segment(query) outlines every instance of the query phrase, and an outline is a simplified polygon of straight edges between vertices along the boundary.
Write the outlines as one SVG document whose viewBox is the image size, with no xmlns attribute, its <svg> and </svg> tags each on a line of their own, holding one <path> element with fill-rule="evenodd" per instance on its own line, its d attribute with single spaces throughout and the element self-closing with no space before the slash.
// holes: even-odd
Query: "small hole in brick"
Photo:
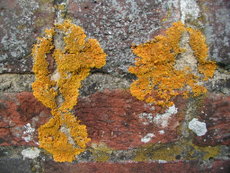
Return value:
<svg viewBox="0 0 230 173">
<path fill-rule="evenodd" d="M 177 160 L 181 159 L 181 155 L 177 155 L 176 158 Z"/>
<path fill-rule="evenodd" d="M 209 160 L 213 160 L 214 158 L 213 157 L 209 157 Z"/>
</svg>

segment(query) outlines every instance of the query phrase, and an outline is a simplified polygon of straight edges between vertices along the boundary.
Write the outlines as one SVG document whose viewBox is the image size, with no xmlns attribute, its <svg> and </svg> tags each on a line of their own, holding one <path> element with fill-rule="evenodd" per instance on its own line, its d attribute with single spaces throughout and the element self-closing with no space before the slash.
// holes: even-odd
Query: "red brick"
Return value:
<svg viewBox="0 0 230 173">
<path fill-rule="evenodd" d="M 155 136 L 147 143 L 157 143 L 159 142 L 164 143 L 171 142 L 177 140 L 179 134 L 176 129 L 179 125 L 183 117 L 181 114 L 183 114 L 183 106 L 185 105 L 178 97 L 177 101 L 179 106 L 179 113 L 172 116 L 168 123 L 168 126 L 164 128 L 158 126 L 151 120 L 156 114 L 160 112 L 160 108 L 155 106 L 155 110 L 152 110 L 152 106 L 149 105 L 144 102 L 138 100 L 131 95 L 129 91 L 121 90 L 107 90 L 105 91 L 96 93 L 90 96 L 84 98 L 80 98 L 77 106 L 76 107 L 76 116 L 81 120 L 83 124 L 86 124 L 88 130 L 89 136 L 92 140 L 93 144 L 94 143 L 102 142 L 106 144 L 110 147 L 117 149 L 127 149 L 137 147 L 145 144 L 140 140 L 149 133 L 153 133 Z M 140 115 L 144 113 L 149 114 L 150 119 L 146 118 L 140 118 Z M 164 134 L 159 133 L 160 130 L 164 130 Z"/>
<path fill-rule="evenodd" d="M 201 108 L 199 118 L 202 121 L 206 123 L 208 132 L 203 136 L 197 137 L 194 140 L 195 143 L 199 145 L 209 145 L 214 146 L 222 144 L 223 145 L 230 145 L 230 137 L 229 135 L 230 131 L 229 126 L 230 128 L 230 97 L 221 95 L 210 94 L 204 101 L 204 106 Z"/>
<path fill-rule="evenodd" d="M 147 118 L 140 118 L 140 114 L 147 113 L 152 118 L 161 111 L 159 107 L 155 107 L 154 111 L 151 106 L 132 97 L 128 91 L 122 90 L 107 90 L 103 92 L 98 92 L 88 97 L 80 98 L 77 106 L 76 107 L 76 114 L 78 117 L 87 127 L 89 135 L 93 143 L 98 143 L 102 142 L 114 149 L 125 149 L 134 148 L 145 144 L 140 140 L 149 133 L 156 135 L 150 139 L 147 143 L 159 143 L 157 142 L 165 143 L 177 140 L 180 135 L 176 128 L 179 126 L 180 122 L 183 118 L 183 111 L 184 101 L 178 98 L 177 100 L 179 107 L 179 112 L 171 117 L 168 122 L 168 126 L 163 128 L 159 126 L 159 127 L 153 122 Z M 2 120 L 0 126 L 3 132 L 1 134 L 0 138 L 4 138 L 4 142 L 0 145 L 34 145 L 37 141 L 37 128 L 42 124 L 44 124 L 48 119 L 50 115 L 49 110 L 43 106 L 40 102 L 35 99 L 32 93 L 23 92 L 21 93 L 9 93 L 2 96 L 0 100 L 0 114 Z M 33 142 L 27 143 L 22 139 L 28 135 L 24 134 L 26 130 L 24 126 L 28 123 L 30 123 L 32 128 L 35 128 L 36 130 L 33 134 Z M 164 134 L 159 133 L 160 130 L 164 130 Z"/>
<path fill-rule="evenodd" d="M 39 126 L 47 121 L 50 114 L 48 109 L 46 108 L 39 102 L 35 99 L 32 93 L 27 92 L 23 92 L 21 93 L 6 93 L 1 96 L 0 101 L 0 117 L 1 121 L 0 126 L 0 138 L 2 139 L 2 143 L 0 145 L 35 145 L 36 141 L 36 131 L 32 134 L 29 135 L 33 135 L 34 140 L 28 143 L 24 141 L 22 137 L 26 137 L 30 134 L 23 134 L 26 130 L 24 126 L 28 123 L 30 123 L 32 128 L 38 128 Z"/>
</svg>

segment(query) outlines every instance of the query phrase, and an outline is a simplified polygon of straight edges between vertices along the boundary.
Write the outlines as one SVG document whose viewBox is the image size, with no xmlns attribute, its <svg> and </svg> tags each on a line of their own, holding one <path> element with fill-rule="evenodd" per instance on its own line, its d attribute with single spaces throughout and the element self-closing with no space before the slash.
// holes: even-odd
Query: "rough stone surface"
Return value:
<svg viewBox="0 0 230 173">
<path fill-rule="evenodd" d="M 215 93 L 221 93 L 227 96 L 230 96 L 230 73 L 225 70 L 221 69 L 220 69 L 216 71 L 214 75 L 213 79 L 209 80 L 205 85 L 210 92 Z"/>
<path fill-rule="evenodd" d="M 103 69 L 107 72 L 119 75 L 127 73 L 127 69 L 134 61 L 135 56 L 132 53 L 130 48 L 134 44 L 139 44 L 151 39 L 165 27 L 168 27 L 170 23 L 179 20 L 180 16 L 179 8 L 179 1 L 158 0 L 152 1 L 153 0 L 141 1 L 143 0 L 136 1 L 130 0 L 124 1 L 118 0 L 98 1 L 84 0 L 86 1 L 70 0 L 68 8 L 68 17 L 72 19 L 77 24 L 84 28 L 88 36 L 98 39 L 103 48 L 108 55 L 106 65 Z M 169 10 L 174 10 L 173 14 L 169 14 Z"/>
<path fill-rule="evenodd" d="M 114 0 L 102 1 L 95 1 L 87 0 L 83 1 L 69 0 L 67 6 L 67 18 L 71 19 L 77 24 L 81 26 L 85 29 L 88 36 L 97 38 L 108 55 L 108 59 L 106 67 L 104 67 L 104 71 L 120 75 L 127 72 L 127 67 L 132 64 L 135 56 L 132 53 L 130 47 L 134 44 L 139 44 L 151 39 L 155 35 L 160 33 L 165 28 L 169 26 L 172 22 L 180 20 L 204 29 L 210 49 L 211 58 L 222 64 L 229 69 L 229 60 L 230 53 L 228 48 L 230 43 L 229 17 L 230 2 L 227 0 L 221 0 L 217 1 L 209 0 L 205 1 L 201 0 L 197 1 L 177 0 L 169 0 L 127 1 Z M 1 10 L 0 37 L 0 44 L 2 48 L 0 52 L 0 61 L 2 62 L 0 72 L 18 72 L 22 73 L 31 71 L 32 61 L 30 55 L 32 45 L 35 41 L 35 37 L 40 36 L 44 29 L 52 26 L 55 18 L 55 10 L 52 0 L 44 1 L 33 0 L 29 2 L 22 0 L 12 0 L 10 1 L 3 1 L 0 6 Z"/>
<path fill-rule="evenodd" d="M 204 26 L 203 26 L 209 47 L 210 53 L 211 58 L 216 61 L 222 65 L 226 67 L 226 69 L 230 70 L 230 52 L 229 48 L 230 44 L 230 12 L 229 14 L 230 6 L 230 1 L 228 0 L 220 0 L 216 1 L 212 0 L 202 1 L 204 0 L 198 0 L 199 4 L 202 11 L 202 16 L 200 17 L 200 21 L 204 23 Z"/>
<path fill-rule="evenodd" d="M 201 108 L 199 116 L 201 120 L 205 122 L 207 126 L 207 132 L 204 136 L 198 137 L 195 138 L 195 143 L 201 145 L 209 145 L 213 146 L 222 144 L 223 145 L 230 145 L 230 129 L 229 131 L 230 123 L 230 97 L 225 97 L 222 95 L 217 95 L 211 94 L 213 95 L 210 95 L 205 99 L 203 107 Z"/>
<path fill-rule="evenodd" d="M 31 166 L 31 161 L 27 160 L 23 160 L 19 158 L 0 158 L 0 172 L 3 173 L 32 173 Z"/>
<path fill-rule="evenodd" d="M 0 56 L 0 73 L 23 73 L 31 71 L 32 63 L 32 59 L 30 55 L 31 51 L 32 45 L 35 41 L 36 37 L 41 35 L 41 34 L 45 28 L 52 26 L 54 19 L 54 9 L 52 6 L 52 0 L 45 1 L 33 0 L 28 1 L 24 0 L 12 0 L 8 1 L 2 0 L 0 2 Z"/>
<path fill-rule="evenodd" d="M 34 80 L 34 75 L 30 74 L 22 74 L 24 75 L 16 74 L 1 74 L 0 77 L 0 84 L 1 82 L 0 88 L 0 92 L 11 93 L 15 92 L 32 91 L 31 85 Z"/>
</svg>

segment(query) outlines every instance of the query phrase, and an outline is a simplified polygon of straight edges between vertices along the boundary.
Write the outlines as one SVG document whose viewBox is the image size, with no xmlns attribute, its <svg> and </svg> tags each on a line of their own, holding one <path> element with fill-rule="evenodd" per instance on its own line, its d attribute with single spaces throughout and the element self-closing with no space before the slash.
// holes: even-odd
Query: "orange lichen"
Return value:
<svg viewBox="0 0 230 173">
<path fill-rule="evenodd" d="M 182 95 L 186 97 L 190 96 L 192 94 L 196 96 L 206 92 L 206 88 L 198 84 L 199 81 L 206 80 L 211 77 L 212 77 L 216 67 L 215 63 L 207 60 L 208 50 L 204 37 L 201 32 L 194 29 L 185 27 L 181 22 L 175 22 L 173 26 L 169 28 L 165 31 L 165 35 L 161 35 L 157 36 L 152 40 L 146 43 L 135 46 L 132 49 L 133 51 L 138 57 L 135 62 L 135 66 L 129 67 L 129 72 L 134 74 L 139 78 L 132 83 L 130 88 L 131 94 L 140 100 L 143 100 L 149 103 L 153 103 L 162 106 L 171 106 L 173 103 L 172 98 L 178 95 Z M 181 70 L 175 69 L 176 60 L 177 56 L 186 51 L 186 50 L 180 47 L 180 41 L 184 33 L 190 33 L 190 44 L 198 61 L 198 71 L 202 75 L 197 75 L 192 72 L 189 67 L 185 67 Z"/>
<path fill-rule="evenodd" d="M 45 149 L 49 152 L 53 154 L 53 157 L 55 161 L 63 162 L 68 161 L 66 162 L 70 162 L 74 160 L 75 156 L 83 152 L 86 147 L 86 143 L 90 141 L 90 139 L 86 137 L 88 136 L 87 132 L 86 127 L 85 125 L 81 125 L 79 120 L 76 119 L 73 114 L 68 113 L 64 114 L 59 113 L 59 115 L 57 114 L 52 118 L 45 124 L 39 128 L 39 143 L 40 147 Z"/>
<path fill-rule="evenodd" d="M 190 45 L 192 48 L 194 52 L 194 54 L 197 58 L 199 63 L 198 66 L 198 71 L 202 74 L 204 75 L 204 80 L 209 80 L 207 79 L 212 78 L 216 68 L 216 64 L 212 61 L 208 61 L 207 59 L 208 55 L 208 47 L 206 43 L 205 42 L 205 38 L 200 31 L 190 28 L 188 28 L 188 31 L 190 35 Z"/>
<path fill-rule="evenodd" d="M 32 85 L 34 96 L 46 106 L 50 108 L 53 116 L 49 121 L 38 129 L 39 135 L 39 143 L 40 147 L 53 154 L 54 160 L 61 162 L 67 161 L 70 162 L 74 160 L 75 156 L 85 150 L 86 144 L 89 140 L 87 133 L 86 126 L 80 124 L 80 121 L 75 118 L 73 114 L 71 114 L 73 106 L 76 105 L 80 86 L 81 88 L 81 81 L 85 79 L 89 74 L 91 68 L 100 68 L 105 65 L 105 59 L 106 55 L 101 48 L 96 39 L 86 39 L 86 36 L 82 28 L 73 24 L 69 21 L 65 21 L 61 24 L 57 24 L 51 29 L 45 31 L 45 37 L 41 38 L 38 38 L 38 43 L 33 46 L 32 53 L 34 60 L 33 72 L 34 71 L 36 80 Z M 56 70 L 53 72 L 49 71 L 49 63 L 46 56 L 51 56 L 55 61 Z M 63 36 L 63 40 L 64 47 L 59 45 L 59 46 L 54 45 L 55 34 Z"/>
</svg>

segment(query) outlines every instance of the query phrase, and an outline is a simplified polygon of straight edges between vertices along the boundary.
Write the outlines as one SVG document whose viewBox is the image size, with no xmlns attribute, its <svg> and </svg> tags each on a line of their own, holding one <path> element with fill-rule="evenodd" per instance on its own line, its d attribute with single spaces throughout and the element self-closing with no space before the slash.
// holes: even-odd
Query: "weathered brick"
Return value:
<svg viewBox="0 0 230 173">
<path fill-rule="evenodd" d="M 165 143 L 177 140 L 181 133 L 176 129 L 180 124 L 180 122 L 183 118 L 183 111 L 184 101 L 179 98 L 177 99 L 178 113 L 166 113 L 166 116 L 164 117 L 165 112 L 158 107 L 155 107 L 138 100 L 131 96 L 129 92 L 125 90 L 106 90 L 103 92 L 96 92 L 95 94 L 79 99 L 78 105 L 76 107 L 76 115 L 87 127 L 90 139 L 92 137 L 92 143 L 103 143 L 115 149 L 127 149 L 137 147 L 148 143 L 159 143 L 157 142 Z M 3 121 L 1 123 L 2 134 L 1 138 L 7 136 L 2 144 L 3 145 L 16 145 L 27 144 L 23 139 L 29 134 L 22 134 L 27 133 L 26 129 L 31 127 L 35 130 L 31 137 L 33 138 L 31 145 L 32 144 L 36 143 L 37 128 L 42 124 L 46 122 L 50 115 L 49 110 L 44 107 L 40 102 L 35 99 L 32 93 L 27 92 L 13 93 L 4 94 L 1 98 L 0 116 Z M 156 115 L 161 111 L 161 115 Z M 174 112 L 177 109 L 176 106 Z M 158 116 L 158 119 L 154 118 Z"/>
<path fill-rule="evenodd" d="M 200 112 L 199 119 L 207 124 L 207 132 L 204 136 L 196 137 L 195 136 L 194 142 L 199 145 L 209 145 L 214 146 L 222 144 L 223 145 L 230 145 L 230 140 L 229 136 L 230 130 L 229 131 L 230 121 L 230 97 L 222 95 L 210 94 L 204 101 L 204 103 L 203 107 L 199 110 Z"/>
<path fill-rule="evenodd" d="M 8 1 L 1 1 L 0 6 L 1 11 L 0 20 L 0 73 L 26 73 L 31 72 L 32 63 L 32 59 L 30 55 L 31 51 L 32 45 L 35 41 L 35 38 L 41 35 L 43 28 L 49 27 L 53 25 L 55 15 L 53 7 L 52 8 L 53 4 L 51 0 L 46 1 L 32 0 L 28 1 L 20 0 L 12 0 Z"/>
<path fill-rule="evenodd" d="M 48 109 L 43 106 L 40 102 L 38 102 L 30 92 L 22 92 L 20 93 L 6 93 L 1 95 L 0 100 L 0 117 L 1 121 L 0 126 L 0 137 L 2 140 L 0 145 L 35 145 L 36 141 L 36 130 L 39 126 L 47 121 L 50 114 Z M 33 132 L 29 132 L 30 128 L 31 127 Z M 24 140 L 26 139 L 30 140 L 27 142 Z"/>
<path fill-rule="evenodd" d="M 147 0 L 145 1 L 137 0 L 139 1 L 124 1 L 120 0 L 106 1 L 96 1 L 88 0 L 80 1 L 70 0 L 67 13 L 70 18 L 79 25 L 83 27 L 88 35 L 95 37 L 100 43 L 108 55 L 107 58 L 107 63 L 103 70 L 110 73 L 122 75 L 127 72 L 127 68 L 132 64 L 135 57 L 130 49 L 133 44 L 139 44 L 153 38 L 154 35 L 158 34 L 173 22 L 179 20 L 180 17 L 179 4 L 178 0 L 172 3 L 166 0 L 160 1 Z M 169 9 L 173 9 L 173 15 L 169 15 Z"/>
<path fill-rule="evenodd" d="M 202 1 L 204 0 L 200 0 L 198 1 L 201 11 L 200 20 L 198 20 L 194 23 L 198 23 L 203 22 L 204 26 L 204 31 L 207 38 L 207 40 L 211 57 L 213 59 L 228 69 L 230 69 L 230 61 L 229 56 L 230 52 L 229 48 L 230 38 L 230 27 L 229 29 L 230 17 L 229 13 L 230 7 L 230 1 L 228 0 L 220 0 L 216 1 L 212 0 Z"/>
<path fill-rule="evenodd" d="M 174 114 L 168 114 L 164 116 L 164 111 L 162 111 L 162 116 L 156 114 L 160 112 L 160 107 L 155 107 L 138 100 L 131 95 L 128 91 L 124 90 L 106 90 L 103 92 L 98 92 L 90 96 L 84 98 L 80 98 L 77 106 L 76 107 L 76 116 L 81 120 L 83 124 L 86 124 L 88 130 L 89 136 L 92 140 L 93 144 L 94 143 L 102 142 L 106 144 L 110 147 L 118 149 L 126 149 L 140 146 L 147 143 L 164 143 L 171 142 L 176 140 L 180 134 L 177 130 L 177 128 L 180 124 L 180 122 L 183 118 L 183 107 L 185 102 L 178 98 L 176 106 L 179 105 L 178 109 L 178 113 Z M 159 118 L 157 122 L 155 116 Z"/>
</svg>

